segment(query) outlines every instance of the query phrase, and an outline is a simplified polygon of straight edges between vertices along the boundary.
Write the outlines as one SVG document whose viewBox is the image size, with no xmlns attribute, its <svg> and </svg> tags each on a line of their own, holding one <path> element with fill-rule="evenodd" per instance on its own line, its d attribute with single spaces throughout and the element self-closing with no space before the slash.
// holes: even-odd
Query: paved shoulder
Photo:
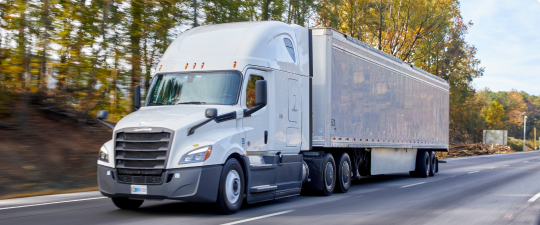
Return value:
<svg viewBox="0 0 540 225">
<path fill-rule="evenodd" d="M 62 194 L 51 195 L 32 197 L 18 198 L 14 199 L 0 200 L 0 210 L 18 208 L 28 207 L 42 205 L 57 204 L 69 202 L 82 201 L 95 199 L 106 198 L 101 195 L 99 191 L 91 191 L 89 192 L 85 192 Z"/>
</svg>

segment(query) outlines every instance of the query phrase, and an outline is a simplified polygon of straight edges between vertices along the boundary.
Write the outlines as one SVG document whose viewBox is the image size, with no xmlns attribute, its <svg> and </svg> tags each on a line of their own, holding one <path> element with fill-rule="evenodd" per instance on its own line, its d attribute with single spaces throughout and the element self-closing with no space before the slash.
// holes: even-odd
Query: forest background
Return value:
<svg viewBox="0 0 540 225">
<path fill-rule="evenodd" d="M 465 37 L 472 22 L 462 21 L 459 0 L 158 0 L 0 0 L 0 128 L 23 131 L 29 129 L 33 105 L 39 105 L 41 109 L 55 107 L 65 110 L 79 121 L 91 118 L 97 110 L 108 109 L 111 115 L 109 120 L 114 122 L 133 111 L 131 104 L 134 85 L 142 85 L 144 95 L 156 65 L 168 45 L 185 30 L 202 25 L 231 22 L 273 20 L 297 24 L 308 27 L 332 27 L 388 53 L 406 62 L 447 80 L 450 84 L 450 139 L 452 144 L 481 142 L 483 129 L 508 129 L 508 136 L 521 138 L 523 134 L 523 112 L 528 112 L 527 136 L 531 137 L 532 129 L 540 124 L 540 97 L 515 90 L 508 92 L 492 92 L 487 88 L 479 90 L 472 86 L 473 79 L 483 76 L 484 69 L 476 55 L 476 48 L 466 42 Z"/>
</svg>

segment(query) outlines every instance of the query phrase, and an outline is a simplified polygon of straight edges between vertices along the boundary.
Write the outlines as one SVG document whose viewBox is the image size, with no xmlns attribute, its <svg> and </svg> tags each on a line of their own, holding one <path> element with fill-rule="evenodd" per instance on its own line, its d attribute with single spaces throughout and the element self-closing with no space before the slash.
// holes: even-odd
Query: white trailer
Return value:
<svg viewBox="0 0 540 225">
<path fill-rule="evenodd" d="M 353 179 L 368 175 L 409 172 L 413 176 L 428 177 L 437 173 L 437 160 L 433 151 L 448 151 L 449 86 L 447 82 L 330 28 L 309 29 L 279 22 L 243 22 L 198 27 L 184 32 L 168 48 L 159 64 L 144 105 L 140 108 L 139 87 L 135 91 L 134 107 L 139 110 L 122 119 L 113 129 L 114 137 L 101 148 L 98 160 L 98 182 L 100 191 L 122 209 L 136 209 L 147 199 L 173 199 L 187 201 L 214 203 L 217 209 L 228 214 L 236 212 L 244 201 L 252 203 L 299 195 L 302 189 L 311 189 L 328 196 L 335 192 L 347 192 Z M 100 111 L 97 116 L 100 121 L 107 118 L 108 111 Z"/>
</svg>

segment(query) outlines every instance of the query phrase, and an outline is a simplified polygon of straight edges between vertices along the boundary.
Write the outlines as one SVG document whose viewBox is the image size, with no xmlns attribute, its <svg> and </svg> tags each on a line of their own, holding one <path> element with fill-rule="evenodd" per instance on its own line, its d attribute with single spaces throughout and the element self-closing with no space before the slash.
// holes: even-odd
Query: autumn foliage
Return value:
<svg viewBox="0 0 540 225">
<path fill-rule="evenodd" d="M 65 0 L 6 0 L 0 2 L 0 123 L 23 127 L 28 115 L 25 111 L 33 96 L 47 96 L 39 98 L 65 106 L 87 115 L 93 115 L 97 110 L 106 109 L 110 111 L 112 121 L 116 121 L 132 111 L 130 99 L 134 85 L 141 85 L 144 91 L 148 89 L 151 75 L 156 72 L 156 65 L 168 45 L 182 32 L 193 27 L 210 24 L 246 21 L 275 20 L 311 27 L 332 27 L 342 32 L 442 78 L 450 82 L 450 139 L 454 142 L 480 141 L 483 129 L 509 129 L 511 135 L 516 135 L 523 124 L 521 115 L 523 111 L 535 112 L 539 101 L 536 97 L 515 91 L 508 93 L 493 93 L 488 90 L 478 91 L 471 86 L 473 79 L 483 75 L 484 70 L 476 56 L 476 48 L 465 41 L 465 36 L 473 22 L 463 21 L 458 0 L 419 1 L 403 0 L 173 0 L 89 0 L 85 1 Z M 536 113 L 531 118 L 536 121 Z"/>
</svg>

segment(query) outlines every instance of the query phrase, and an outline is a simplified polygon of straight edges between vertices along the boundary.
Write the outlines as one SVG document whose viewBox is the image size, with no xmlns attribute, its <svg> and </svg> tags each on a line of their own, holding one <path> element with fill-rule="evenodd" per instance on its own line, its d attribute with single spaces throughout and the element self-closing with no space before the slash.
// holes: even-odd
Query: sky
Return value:
<svg viewBox="0 0 540 225">
<path fill-rule="evenodd" d="M 472 21 L 473 25 L 466 36 L 466 41 L 477 48 L 477 58 L 482 61 L 481 67 L 485 67 L 484 76 L 473 81 L 474 86 L 478 89 L 487 87 L 493 91 L 508 91 L 515 89 L 534 95 L 540 95 L 540 0 L 461 0 L 461 13 L 465 22 Z"/>
</svg>

